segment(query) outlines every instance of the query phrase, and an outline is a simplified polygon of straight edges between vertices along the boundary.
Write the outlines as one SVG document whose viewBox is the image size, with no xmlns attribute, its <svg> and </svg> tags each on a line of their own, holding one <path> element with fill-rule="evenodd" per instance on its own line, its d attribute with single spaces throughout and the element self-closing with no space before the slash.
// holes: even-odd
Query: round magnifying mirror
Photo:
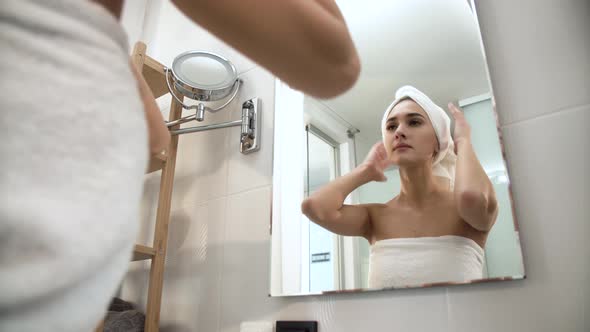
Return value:
<svg viewBox="0 0 590 332">
<path fill-rule="evenodd" d="M 190 51 L 178 55 L 174 60 L 171 68 L 174 79 L 174 84 L 178 91 L 189 98 L 201 101 L 216 101 L 228 97 L 237 81 L 237 71 L 230 61 L 220 56 L 213 53 L 202 51 Z"/>
</svg>

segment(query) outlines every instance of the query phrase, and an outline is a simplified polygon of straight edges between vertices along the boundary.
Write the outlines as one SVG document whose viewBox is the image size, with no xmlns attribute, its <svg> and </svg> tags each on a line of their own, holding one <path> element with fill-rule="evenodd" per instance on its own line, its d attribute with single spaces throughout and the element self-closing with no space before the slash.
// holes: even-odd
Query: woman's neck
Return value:
<svg viewBox="0 0 590 332">
<path fill-rule="evenodd" d="M 433 195 L 444 191 L 444 184 L 433 176 L 432 168 L 425 165 L 426 166 L 400 168 L 401 189 L 397 200 L 401 203 L 413 206 L 423 206 Z"/>
</svg>

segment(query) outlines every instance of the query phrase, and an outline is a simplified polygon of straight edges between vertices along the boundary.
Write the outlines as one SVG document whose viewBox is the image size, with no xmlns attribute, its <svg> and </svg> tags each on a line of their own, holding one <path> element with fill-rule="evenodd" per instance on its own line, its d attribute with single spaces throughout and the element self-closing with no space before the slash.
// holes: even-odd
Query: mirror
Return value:
<svg viewBox="0 0 590 332">
<path fill-rule="evenodd" d="M 171 68 L 165 68 L 166 77 L 169 90 L 174 98 L 175 98 L 182 104 L 185 109 L 198 108 L 195 106 L 187 106 L 173 92 L 170 84 L 171 80 L 176 90 L 186 97 L 199 101 L 217 101 L 227 97 L 233 92 L 232 100 L 235 96 L 240 84 L 235 67 L 230 61 L 214 53 L 203 51 L 189 51 L 181 54 L 176 57 L 173 62 Z"/>
<path fill-rule="evenodd" d="M 215 61 L 211 61 L 207 58 L 190 58 L 179 65 L 180 70 L 179 73 L 179 77 L 195 86 L 214 86 L 222 84 L 226 81 L 228 76 L 232 76 L 222 64 Z"/>
<path fill-rule="evenodd" d="M 233 64 L 226 59 L 216 54 L 200 51 L 190 51 L 181 54 L 175 58 L 172 64 L 172 72 L 178 81 L 193 88 L 207 90 L 213 90 L 226 89 L 232 86 L 238 75 Z"/>
<path fill-rule="evenodd" d="M 190 51 L 181 54 L 174 59 L 172 66 L 172 72 L 177 80 L 194 88 L 215 90 L 222 89 L 226 89 L 232 86 L 237 77 L 237 73 L 235 68 L 232 63 L 228 60 L 218 55 L 209 52 L 199 51 Z"/>
<path fill-rule="evenodd" d="M 301 94 L 277 79 L 276 85 L 271 236 L 270 296 L 288 296 L 422 287 L 524 278 L 525 274 L 517 224 L 514 215 L 508 174 L 497 124 L 494 100 L 473 3 L 465 0 L 403 0 L 375 2 L 371 5 L 353 0 L 337 0 L 358 50 L 362 65 L 361 77 L 351 90 L 335 99 L 321 100 Z M 471 130 L 469 150 L 462 144 L 451 169 L 455 180 L 427 173 L 440 191 L 439 200 L 429 200 L 427 205 L 417 206 L 400 200 L 400 192 L 418 183 L 400 180 L 400 168 L 406 173 L 410 166 L 402 166 L 402 152 L 388 151 L 387 158 L 399 161 L 384 171 L 385 182 L 368 181 L 347 195 L 343 203 L 359 214 L 347 214 L 361 219 L 360 228 L 334 227 L 335 216 L 329 227 L 323 227 L 317 214 L 302 213 L 302 202 L 338 179 L 357 174 L 374 144 L 383 141 L 382 117 L 394 100 L 398 89 L 408 85 L 417 88 L 433 103 L 441 107 L 450 120 L 449 133 L 455 137 L 457 124 L 447 105 L 450 101 L 459 107 Z M 450 186 L 466 178 L 454 170 L 459 160 L 465 160 L 466 151 L 473 151 L 487 179 L 486 188 L 492 188 L 497 206 L 491 229 L 480 229 L 468 222 L 460 215 L 456 196 Z M 435 129 L 443 115 L 433 115 L 412 97 L 398 103 L 388 117 L 399 115 L 399 128 L 422 125 L 429 129 L 433 152 L 441 152 L 443 137 Z M 421 121 L 403 123 L 409 107 L 422 114 Z"/>
<path fill-rule="evenodd" d="M 196 120 L 200 122 L 204 120 L 205 112 L 216 112 L 222 109 L 230 103 L 238 93 L 241 82 L 237 77 L 237 72 L 235 66 L 228 60 L 223 57 L 213 53 L 204 51 L 188 51 L 178 55 L 173 62 L 171 68 L 164 67 L 167 87 L 170 93 L 180 104 L 186 110 L 196 109 L 196 113 L 178 120 L 167 122 L 167 126 L 171 127 L 181 123 Z M 211 102 L 218 101 L 225 98 L 231 94 L 231 96 L 221 105 L 217 107 L 208 107 L 203 102 Z M 183 96 L 201 102 L 201 103 L 190 105 L 185 104 L 182 99 L 178 97 L 176 91 Z"/>
</svg>

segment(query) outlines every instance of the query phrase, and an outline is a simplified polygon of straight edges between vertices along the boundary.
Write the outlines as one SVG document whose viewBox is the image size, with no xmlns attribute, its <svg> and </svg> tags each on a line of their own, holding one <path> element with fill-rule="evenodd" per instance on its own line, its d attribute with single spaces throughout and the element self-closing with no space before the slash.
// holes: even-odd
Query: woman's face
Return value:
<svg viewBox="0 0 590 332">
<path fill-rule="evenodd" d="M 389 114 L 385 126 L 384 145 L 387 151 L 388 159 L 398 166 L 420 164 L 428 161 L 432 161 L 436 151 L 438 151 L 438 141 L 431 123 L 426 113 L 417 103 L 410 99 L 400 101 Z"/>
</svg>

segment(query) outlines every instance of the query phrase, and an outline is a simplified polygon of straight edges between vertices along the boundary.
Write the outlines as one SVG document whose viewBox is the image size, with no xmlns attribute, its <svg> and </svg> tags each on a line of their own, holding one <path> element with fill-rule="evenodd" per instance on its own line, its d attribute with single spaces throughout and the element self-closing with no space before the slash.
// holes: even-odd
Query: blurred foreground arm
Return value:
<svg viewBox="0 0 590 332">
<path fill-rule="evenodd" d="M 279 78 L 294 88 L 316 97 L 325 98 L 336 96 L 349 89 L 357 80 L 360 70 L 360 61 L 343 17 L 337 6 L 333 0 L 279 0 L 242 0 L 238 1 L 220 0 L 172 0 L 175 5 L 190 18 L 213 34 L 269 70 Z"/>
</svg>

